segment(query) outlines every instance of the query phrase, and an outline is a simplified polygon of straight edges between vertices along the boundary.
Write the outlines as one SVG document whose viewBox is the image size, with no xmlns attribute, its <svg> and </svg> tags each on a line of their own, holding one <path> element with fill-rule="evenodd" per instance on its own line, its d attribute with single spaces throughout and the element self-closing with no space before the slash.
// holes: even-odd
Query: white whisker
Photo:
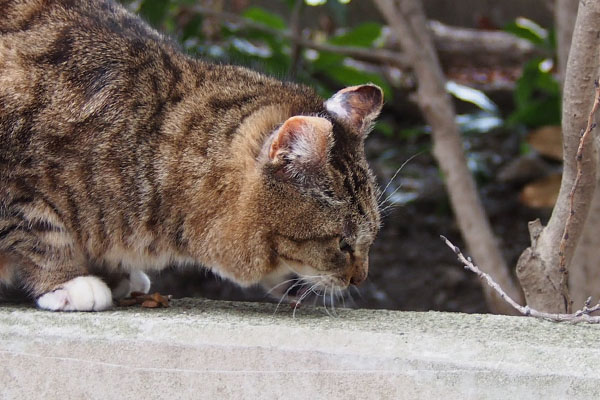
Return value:
<svg viewBox="0 0 600 400">
<path fill-rule="evenodd" d="M 354 308 L 356 306 L 356 302 L 353 297 L 351 291 L 352 290 L 348 290 L 344 293 L 348 296 L 348 299 L 351 304 L 351 308 Z"/>
<path fill-rule="evenodd" d="M 364 300 L 364 297 L 360 290 L 356 286 L 352 286 L 352 287 L 359 296 L 360 298 Z"/>
<path fill-rule="evenodd" d="M 293 318 L 295 318 L 296 311 L 298 306 L 302 303 L 303 299 L 307 297 L 311 292 L 311 290 L 314 285 L 307 289 L 296 302 L 293 312 Z"/>
<path fill-rule="evenodd" d="M 399 185 L 395 190 L 380 203 L 379 202 L 379 206 L 385 205 L 385 203 L 389 201 L 403 186 L 401 185 Z M 382 212 L 386 210 L 386 209 L 390 207 L 390 205 L 395 205 L 394 203 L 390 203 L 379 212 Z"/>
<path fill-rule="evenodd" d="M 325 287 L 323 295 L 323 305 L 328 316 L 333 317 L 331 313 L 329 311 L 326 304 L 327 292 L 327 287 Z"/>
<path fill-rule="evenodd" d="M 300 283 L 300 281 L 299 281 L 294 284 L 290 286 L 282 296 L 279 301 L 273 314 L 274 315 L 276 314 L 280 305 L 285 298 L 287 298 L 288 293 L 295 287 L 299 285 Z"/>
<path fill-rule="evenodd" d="M 384 194 L 387 189 L 396 177 L 398 174 L 404 167 L 407 164 L 419 155 L 420 155 L 425 151 L 420 151 L 407 159 L 396 171 L 386 185 L 377 198 L 377 201 L 379 205 L 383 204 L 386 202 L 385 201 L 380 203 L 379 201 L 380 199 Z"/>
<path fill-rule="evenodd" d="M 293 278 L 284 281 L 271 288 L 271 289 L 266 292 L 266 295 L 268 295 L 277 288 L 285 284 L 293 281 L 297 279 L 298 278 Z"/>
<path fill-rule="evenodd" d="M 345 308 L 346 308 L 345 299 L 345 294 L 342 290 L 338 288 L 337 291 L 338 296 L 341 298 L 342 302 L 342 307 Z"/>
<path fill-rule="evenodd" d="M 338 317 L 338 316 L 335 310 L 334 293 L 334 286 L 333 284 L 331 285 L 330 298 L 332 310 L 332 314 L 336 317 Z"/>
</svg>

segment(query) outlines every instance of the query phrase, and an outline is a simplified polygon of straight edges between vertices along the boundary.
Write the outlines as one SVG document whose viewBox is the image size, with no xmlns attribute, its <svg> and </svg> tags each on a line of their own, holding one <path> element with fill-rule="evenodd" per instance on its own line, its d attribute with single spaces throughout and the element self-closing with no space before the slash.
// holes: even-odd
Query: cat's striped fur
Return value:
<svg viewBox="0 0 600 400">
<path fill-rule="evenodd" d="M 260 283 L 273 288 L 291 273 L 317 277 L 317 284 L 341 287 L 364 280 L 367 272 L 367 253 L 380 225 L 374 184 L 363 154 L 363 141 L 382 104 L 382 92 L 372 84 L 344 89 L 325 103 L 311 88 L 279 81 L 240 67 L 210 64 L 186 56 L 171 42 L 111 0 L 0 0 L 0 227 L 0 280 L 18 282 L 46 309 L 102 309 L 110 306 L 104 284 L 116 282 L 133 270 L 160 269 L 173 264 L 200 264 L 243 285 Z"/>
</svg>

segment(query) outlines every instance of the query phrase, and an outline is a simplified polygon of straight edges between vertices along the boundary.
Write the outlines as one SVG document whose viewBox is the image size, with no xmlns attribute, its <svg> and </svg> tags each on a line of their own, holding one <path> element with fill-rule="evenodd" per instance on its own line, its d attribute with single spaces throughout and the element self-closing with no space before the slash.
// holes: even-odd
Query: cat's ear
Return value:
<svg viewBox="0 0 600 400">
<path fill-rule="evenodd" d="M 295 116 L 288 119 L 276 132 L 268 150 L 268 156 L 271 161 L 276 161 L 284 158 L 296 164 L 308 166 L 315 166 L 324 165 L 327 160 L 328 154 L 333 142 L 332 135 L 332 123 L 325 118 L 305 116 Z"/>
<path fill-rule="evenodd" d="M 383 103 L 383 92 L 379 87 L 373 84 L 367 84 L 365 85 L 348 87 L 339 91 L 324 103 L 326 109 L 331 114 L 339 121 L 346 124 L 353 130 L 362 134 L 366 134 L 372 122 L 380 113 Z"/>
</svg>

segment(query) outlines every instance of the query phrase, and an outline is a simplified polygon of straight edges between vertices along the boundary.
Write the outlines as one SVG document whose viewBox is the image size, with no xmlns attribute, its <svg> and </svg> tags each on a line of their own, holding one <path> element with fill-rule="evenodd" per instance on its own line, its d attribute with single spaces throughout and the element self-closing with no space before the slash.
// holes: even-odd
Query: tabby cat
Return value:
<svg viewBox="0 0 600 400">
<path fill-rule="evenodd" d="M 369 248 L 380 226 L 374 181 L 365 159 L 363 142 L 384 100 L 380 88 L 370 84 L 343 89 L 325 102 L 309 87 L 280 81 L 240 67 L 207 63 L 182 54 L 176 45 L 112 0 L 0 0 L 0 281 L 21 285 L 35 300 L 38 307 L 50 310 L 104 310 L 132 291 L 149 291 L 150 281 L 143 271 L 160 270 L 170 265 L 199 264 L 243 286 L 260 284 L 280 295 L 300 281 L 317 289 L 342 288 L 362 282 L 367 276 Z"/>
</svg>

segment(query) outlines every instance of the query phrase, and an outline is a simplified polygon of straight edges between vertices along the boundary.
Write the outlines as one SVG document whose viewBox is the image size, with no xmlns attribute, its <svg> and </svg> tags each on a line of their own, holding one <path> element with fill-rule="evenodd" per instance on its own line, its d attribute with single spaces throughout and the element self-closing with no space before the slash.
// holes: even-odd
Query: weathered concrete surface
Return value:
<svg viewBox="0 0 600 400">
<path fill-rule="evenodd" d="M 400 399 L 551 399 L 600 398 L 600 326 L 558 324 L 526 318 L 501 316 L 354 310 L 338 310 L 338 318 L 329 317 L 322 309 L 300 308 L 294 320 L 287 305 L 274 315 L 272 305 L 191 300 L 179 300 L 169 309 L 149 309 L 131 308 L 99 313 L 52 313 L 21 306 L 0 305 L 0 398 L 121 399 L 187 398 L 202 399 L 240 398 L 249 399 L 317 399 L 321 398 Z"/>
</svg>

